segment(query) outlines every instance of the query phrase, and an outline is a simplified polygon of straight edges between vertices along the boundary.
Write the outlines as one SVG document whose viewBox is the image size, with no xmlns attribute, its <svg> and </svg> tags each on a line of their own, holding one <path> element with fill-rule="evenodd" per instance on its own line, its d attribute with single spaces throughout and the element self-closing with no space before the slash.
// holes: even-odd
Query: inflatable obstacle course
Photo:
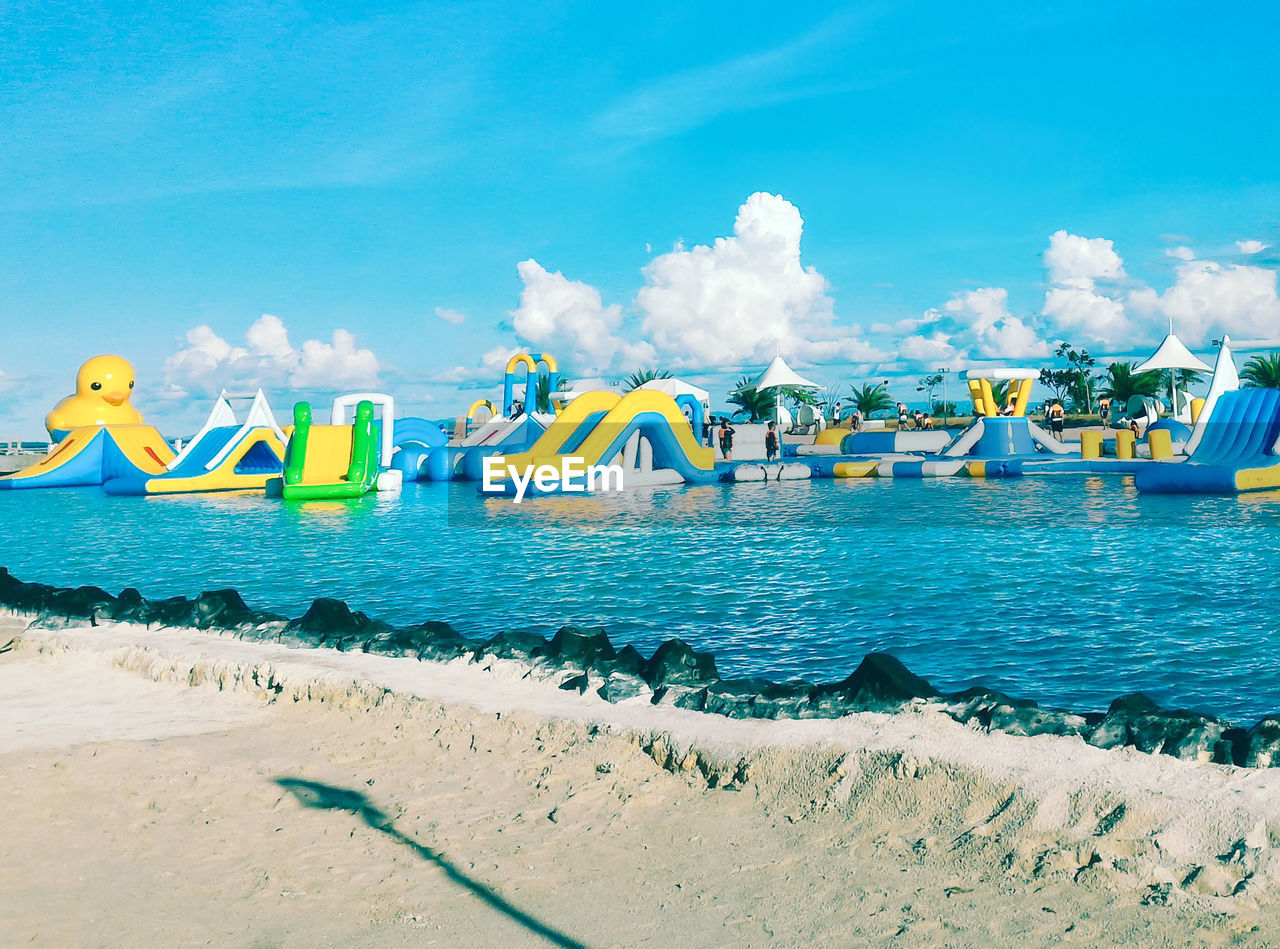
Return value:
<svg viewBox="0 0 1280 949">
<path fill-rule="evenodd" d="M 101 355 L 87 360 L 78 370 L 75 394 L 62 399 L 46 417 L 46 426 L 56 442 L 46 456 L 25 469 L 0 477 L 0 489 L 19 489 L 101 485 L 113 479 L 160 475 L 174 458 L 173 450 L 154 427 L 143 424 L 142 417 L 130 403 L 135 377 L 129 362 L 115 355 Z"/>
<path fill-rule="evenodd" d="M 1136 474 L 1135 485 L 1141 492 L 1233 493 L 1280 488 L 1280 390 L 1258 388 L 1224 392 L 1216 399 L 1211 413 L 1195 439 L 1194 449 L 1185 463 L 1145 467 Z"/>
<path fill-rule="evenodd" d="M 587 467 L 617 465 L 623 470 L 624 485 L 675 483 L 709 483 L 717 479 L 713 450 L 699 445 L 689 421 L 671 396 L 658 391 L 637 389 L 624 396 L 605 391 L 586 392 L 571 401 L 527 452 L 497 457 L 492 464 L 523 471 L 544 466 L 560 468 L 565 458 L 575 459 Z"/>
<path fill-rule="evenodd" d="M 267 481 L 267 494 L 289 500 L 340 499 L 359 497 L 378 489 L 379 474 L 379 434 L 374 422 L 374 406 L 372 400 L 364 399 L 355 404 L 355 416 L 351 424 L 314 425 L 310 403 L 300 402 L 294 406 L 294 428 L 287 447 L 282 474 Z M 334 418 L 340 418 L 339 404 L 335 401 Z M 391 437 L 390 426 L 386 424 L 387 438 Z"/>
<path fill-rule="evenodd" d="M 0 489 L 18 489 L 87 486 L 100 486 L 113 479 L 154 476 L 163 473 L 174 456 L 173 450 L 154 427 L 147 425 L 104 425 L 73 428 L 46 456 L 27 468 L 0 478 Z"/>
<path fill-rule="evenodd" d="M 220 394 L 205 424 L 160 474 L 152 476 L 142 473 L 106 480 L 102 486 L 107 493 L 118 495 L 149 495 L 263 489 L 268 479 L 281 473 L 284 454 L 285 435 L 276 422 L 263 392 L 260 388 L 253 397 L 244 422 L 239 424 L 227 393 Z"/>
</svg>

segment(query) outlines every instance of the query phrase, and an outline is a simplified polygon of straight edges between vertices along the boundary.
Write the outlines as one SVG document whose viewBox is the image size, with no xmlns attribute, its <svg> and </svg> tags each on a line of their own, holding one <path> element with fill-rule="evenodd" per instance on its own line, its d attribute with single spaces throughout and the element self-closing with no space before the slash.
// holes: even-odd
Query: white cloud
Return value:
<svg viewBox="0 0 1280 949">
<path fill-rule="evenodd" d="M 1109 293 L 1098 289 L 1098 281 L 1111 282 L 1127 279 L 1121 256 L 1116 252 L 1112 241 L 1102 238 L 1088 238 L 1060 230 L 1052 235 L 1044 257 L 1050 282 L 1054 285 L 1046 293 L 1041 313 L 1045 322 L 1043 329 L 1046 336 L 1058 336 L 1086 346 L 1098 348 L 1126 348 L 1148 342 L 1159 336 L 1159 322 L 1139 308 L 1127 309 L 1123 294 L 1113 289 Z M 1139 289 L 1128 293 L 1129 300 L 1142 293 Z M 1167 253 L 1178 254 L 1186 248 L 1179 248 Z"/>
<path fill-rule="evenodd" d="M 444 321 L 457 325 L 464 323 L 466 319 L 466 315 L 456 310 L 450 308 L 436 307 L 434 311 L 435 316 Z"/>
<path fill-rule="evenodd" d="M 778 350 L 806 362 L 877 361 L 886 355 L 860 338 L 855 327 L 837 327 L 826 280 L 815 268 L 802 265 L 800 251 L 803 221 L 797 208 L 780 196 L 756 192 L 739 208 L 732 236 L 719 238 L 711 246 L 699 245 L 687 249 L 680 245 L 651 261 L 644 269 L 646 284 L 637 294 L 636 305 L 642 316 L 642 330 L 670 366 L 698 368 L 765 362 Z"/>
<path fill-rule="evenodd" d="M 1242 254 L 1251 255 L 1259 253 L 1267 249 L 1268 245 L 1260 241 L 1252 240 L 1237 241 L 1236 244 L 1239 250 Z"/>
<path fill-rule="evenodd" d="M 918 335 L 905 338 L 899 348 L 900 357 L 910 362 L 934 364 L 942 363 L 951 368 L 951 364 L 957 360 L 958 352 L 951 342 L 951 336 L 939 330 L 928 336 Z"/>
<path fill-rule="evenodd" d="M 1073 340 L 1077 339 L 1089 346 L 1113 347 L 1133 342 L 1134 332 L 1122 302 L 1082 287 L 1053 287 L 1046 294 L 1043 313 L 1053 327 L 1055 332 Z"/>
<path fill-rule="evenodd" d="M 208 392 L 230 385 L 256 385 L 297 389 L 342 388 L 364 387 L 378 384 L 379 363 L 371 350 L 358 348 L 353 335 L 345 329 L 335 329 L 330 342 L 309 338 L 296 350 L 289 341 L 287 329 L 278 317 L 265 313 L 249 327 L 246 333 L 246 346 L 233 346 L 206 325 L 197 326 L 184 335 L 185 346 L 166 360 L 164 367 L 168 393 L 175 394 L 191 389 Z"/>
<path fill-rule="evenodd" d="M 458 366 L 439 375 L 439 381 L 449 383 L 469 383 L 492 384 L 497 380 L 500 384 L 507 363 L 513 355 L 523 350 L 516 347 L 501 346 L 490 349 L 483 354 L 478 365 L 470 367 Z"/>
<path fill-rule="evenodd" d="M 1162 316 L 1172 319 L 1179 336 L 1190 345 L 1202 345 L 1224 332 L 1243 338 L 1272 338 L 1280 335 L 1280 298 L 1277 294 L 1277 272 L 1257 266 L 1229 265 L 1194 259 L 1179 265 L 1175 284 L 1160 296 L 1150 293 L 1131 298 L 1136 305 L 1157 309 Z"/>
<path fill-rule="evenodd" d="M 1114 250 L 1112 241 L 1102 238 L 1086 238 L 1060 230 L 1051 235 L 1049 247 L 1044 256 L 1045 263 L 1049 270 L 1050 281 L 1060 286 L 1087 289 L 1092 289 L 1098 279 L 1115 280 L 1125 277 L 1122 259 Z"/>
<path fill-rule="evenodd" d="M 1166 254 L 1171 257 L 1184 261 L 1190 261 L 1195 259 L 1195 254 L 1193 250 L 1186 246 L 1179 246 L 1166 250 Z"/>
<path fill-rule="evenodd" d="M 1003 288 L 984 288 L 957 294 L 943 306 L 943 310 L 957 324 L 963 328 L 960 338 L 965 342 L 974 354 L 986 359 L 1030 359 L 1047 357 L 1051 351 L 1049 343 L 1021 319 L 1012 315 L 1008 309 L 1008 291 Z"/>
<path fill-rule="evenodd" d="M 560 272 L 550 272 L 530 258 L 518 264 L 517 269 L 524 284 L 518 308 L 510 313 L 515 331 L 524 340 L 538 347 L 559 349 L 571 353 L 575 364 L 583 371 L 600 372 L 621 359 L 625 363 L 649 365 L 657 358 L 653 346 L 647 343 L 631 344 L 616 334 L 623 322 L 622 306 L 615 304 L 604 306 L 599 290 L 589 284 L 568 279 Z"/>
</svg>

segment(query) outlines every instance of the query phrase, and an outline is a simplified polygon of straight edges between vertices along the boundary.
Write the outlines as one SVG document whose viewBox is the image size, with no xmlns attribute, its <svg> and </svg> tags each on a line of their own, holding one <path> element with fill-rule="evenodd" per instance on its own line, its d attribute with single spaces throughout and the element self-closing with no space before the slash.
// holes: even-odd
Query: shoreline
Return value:
<svg viewBox="0 0 1280 949">
<path fill-rule="evenodd" d="M 1280 767 L 1280 713 L 1266 715 L 1247 728 L 1208 714 L 1162 707 L 1140 692 L 1120 696 L 1103 712 L 1078 712 L 1053 708 L 981 687 L 943 694 L 888 653 L 868 653 L 849 676 L 837 682 L 775 681 L 762 678 L 722 679 L 712 654 L 698 652 L 679 639 L 666 640 L 647 658 L 629 644 L 615 647 L 602 627 L 563 626 L 552 638 L 520 631 L 500 633 L 485 641 L 464 638 L 446 622 L 432 621 L 396 627 L 349 608 L 343 600 L 317 598 L 302 617 L 291 618 L 250 608 L 235 590 L 205 591 L 193 599 L 178 597 L 152 601 L 130 588 L 115 596 L 95 587 L 62 588 L 19 580 L 0 566 L 0 608 L 30 615 L 37 624 L 79 619 L 92 623 L 125 622 L 220 631 L 245 640 L 426 660 L 510 658 L 532 664 L 539 678 L 554 679 L 561 689 L 593 693 L 613 704 L 645 698 L 652 706 L 670 706 L 736 719 L 785 720 L 833 719 L 855 712 L 894 712 L 925 704 L 963 724 L 991 733 L 1072 736 L 1098 748 L 1131 748 L 1181 759 L 1249 767 Z"/>
</svg>

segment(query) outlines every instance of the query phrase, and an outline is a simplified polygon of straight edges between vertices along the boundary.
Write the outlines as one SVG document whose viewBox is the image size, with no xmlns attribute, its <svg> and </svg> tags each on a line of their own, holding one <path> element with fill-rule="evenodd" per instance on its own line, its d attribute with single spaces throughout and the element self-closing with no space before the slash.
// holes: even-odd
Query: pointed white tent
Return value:
<svg viewBox="0 0 1280 949">
<path fill-rule="evenodd" d="M 1170 379 L 1170 414 L 1177 418 L 1180 414 L 1176 396 L 1177 370 L 1182 369 L 1204 372 L 1210 371 L 1210 367 L 1191 353 L 1171 329 L 1154 354 L 1134 369 L 1135 373 L 1164 370 L 1171 370 Z"/>
<path fill-rule="evenodd" d="M 822 388 L 821 384 L 809 380 L 795 373 L 779 355 L 774 357 L 767 368 L 758 376 L 752 385 L 758 392 L 773 388 L 782 387 L 811 388 Z"/>
<path fill-rule="evenodd" d="M 1175 369 L 1185 369 L 1204 372 L 1210 372 L 1212 368 L 1192 354 L 1175 334 L 1170 333 L 1164 339 L 1154 354 L 1134 369 L 1135 373 L 1157 370 Z"/>
<path fill-rule="evenodd" d="M 780 355 L 776 355 L 765 370 L 756 378 L 752 387 L 758 391 L 775 390 L 775 420 L 786 429 L 790 422 L 783 422 L 783 409 L 781 403 L 781 389 L 785 387 L 796 388 L 822 388 L 821 384 L 809 380 L 794 372 Z"/>
<path fill-rule="evenodd" d="M 1199 445 L 1216 403 L 1223 393 L 1237 390 L 1241 385 L 1231 350 L 1231 342 L 1229 336 L 1224 335 L 1222 340 L 1205 403 L 1184 450 L 1187 455 L 1191 455 Z"/>
</svg>

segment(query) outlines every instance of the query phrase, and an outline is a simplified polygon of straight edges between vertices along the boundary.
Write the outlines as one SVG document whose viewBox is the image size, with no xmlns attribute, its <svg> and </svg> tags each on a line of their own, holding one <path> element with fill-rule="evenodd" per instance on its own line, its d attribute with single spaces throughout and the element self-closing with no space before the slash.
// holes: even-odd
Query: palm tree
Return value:
<svg viewBox="0 0 1280 949">
<path fill-rule="evenodd" d="M 1245 387 L 1262 388 L 1280 388 L 1280 352 L 1272 352 L 1266 355 L 1256 355 L 1250 358 L 1240 373 Z"/>
<path fill-rule="evenodd" d="M 1005 405 L 1007 401 L 1009 388 L 1009 380 L 991 380 L 990 383 L 993 397 L 997 410 Z"/>
<path fill-rule="evenodd" d="M 862 418 L 868 418 L 873 412 L 892 409 L 895 405 L 884 384 L 868 385 L 852 388 L 852 398 L 856 409 Z"/>
<path fill-rule="evenodd" d="M 765 419 L 775 404 L 775 397 L 772 391 L 757 391 L 752 384 L 753 380 L 745 375 L 738 380 L 734 390 L 727 400 L 731 404 L 737 405 L 750 414 L 750 422 L 758 422 Z"/>
<path fill-rule="evenodd" d="M 1154 397 L 1160 392 L 1161 376 L 1159 371 L 1151 371 L 1134 374 L 1132 362 L 1117 362 L 1109 365 L 1103 378 L 1103 395 L 1122 405 L 1135 395 Z"/>
<path fill-rule="evenodd" d="M 540 375 L 535 388 L 536 412 L 550 414 L 553 410 L 549 375 Z M 561 392 L 569 391 L 572 387 L 570 382 L 566 377 L 560 376 L 556 391 Z"/>
<path fill-rule="evenodd" d="M 651 381 L 672 378 L 672 374 L 668 370 L 645 369 L 634 372 L 623 381 L 623 392 L 630 392 Z"/>
</svg>

